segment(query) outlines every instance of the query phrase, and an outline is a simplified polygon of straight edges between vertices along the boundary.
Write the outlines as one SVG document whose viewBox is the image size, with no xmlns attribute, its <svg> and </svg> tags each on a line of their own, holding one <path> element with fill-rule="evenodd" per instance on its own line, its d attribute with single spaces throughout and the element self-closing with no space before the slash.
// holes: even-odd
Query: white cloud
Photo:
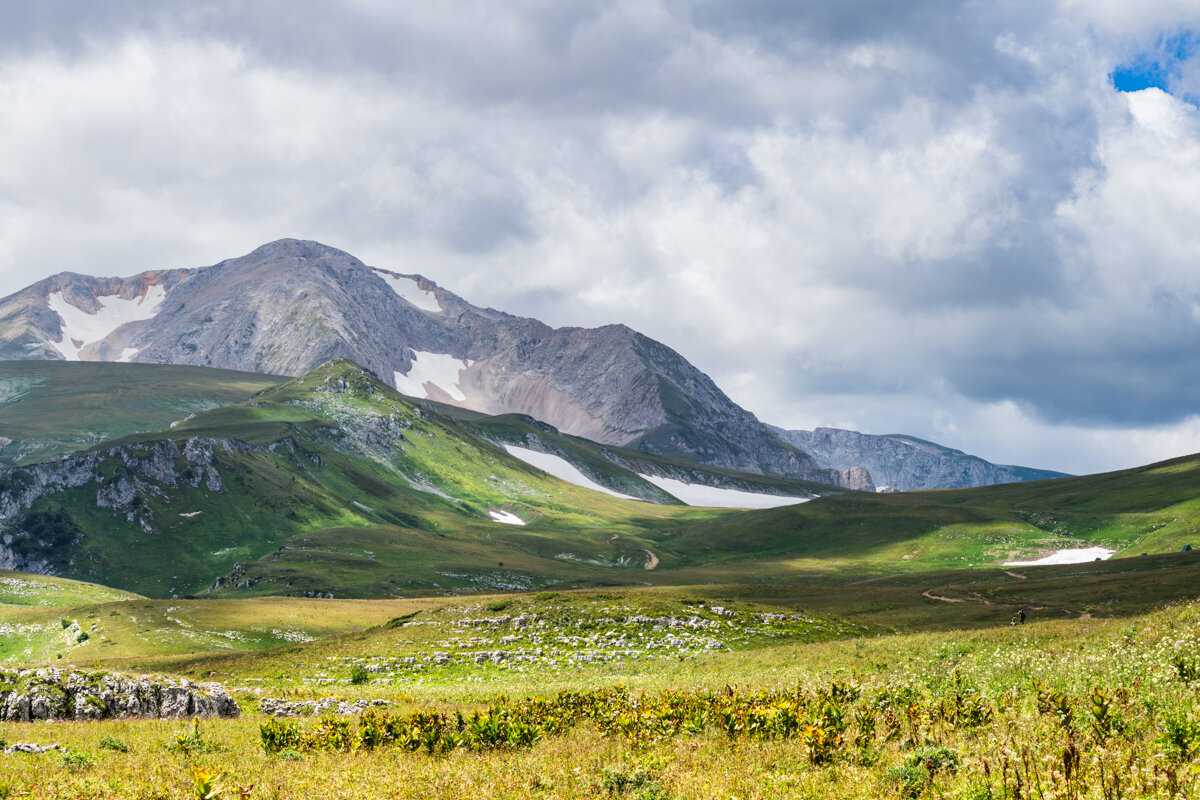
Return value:
<svg viewBox="0 0 1200 800">
<path fill-rule="evenodd" d="M 1200 23 L 1192 3 L 1067 2 L 1039 9 L 936 2 L 810 5 L 633 2 L 401 5 L 363 0 L 338 6 L 314 1 L 296 14 L 218 2 L 179 18 L 131 1 L 106 18 L 0 11 L 0 149 L 23 157 L 0 160 L 0 289 L 10 291 L 60 269 L 124 275 L 148 268 L 210 264 L 284 235 L 320 239 L 386 269 L 422 273 L 473 301 L 563 325 L 626 323 L 680 350 L 760 418 L 796 427 L 833 424 L 933 438 L 999 460 L 1078 471 L 1194 446 L 1199 311 L 1200 122 L 1194 106 L 1155 90 L 1121 97 L 1109 85 L 1108 73 L 1163 36 Z"/>
</svg>

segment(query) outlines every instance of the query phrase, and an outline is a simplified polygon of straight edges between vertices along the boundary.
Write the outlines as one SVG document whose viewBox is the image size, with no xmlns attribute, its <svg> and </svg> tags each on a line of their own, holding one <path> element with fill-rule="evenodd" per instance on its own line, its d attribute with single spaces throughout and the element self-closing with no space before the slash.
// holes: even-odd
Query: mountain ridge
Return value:
<svg viewBox="0 0 1200 800">
<path fill-rule="evenodd" d="M 526 413 L 576 436 L 743 471 L 776 474 L 858 489 L 874 489 L 865 470 L 828 470 L 727 397 L 713 381 L 672 349 L 623 325 L 553 328 L 537 320 L 477 307 L 423 276 L 370 267 L 348 253 L 314 242 L 284 238 L 213 266 L 181 270 L 152 270 L 127 278 L 97 278 L 63 272 L 0 300 L 0 358 L 84 359 L 197 365 L 281 375 L 300 375 L 332 359 L 347 358 L 417 395 L 493 414 Z M 94 318 L 101 311 L 115 326 L 104 330 Z"/>
<path fill-rule="evenodd" d="M 1067 477 L 1066 473 L 993 463 L 959 450 L 906 434 L 868 434 L 838 428 L 818 427 L 811 431 L 776 429 L 784 438 L 811 455 L 823 467 L 837 470 L 840 463 L 865 466 L 879 486 L 899 491 L 907 491 L 938 488 L 962 488 Z"/>
</svg>

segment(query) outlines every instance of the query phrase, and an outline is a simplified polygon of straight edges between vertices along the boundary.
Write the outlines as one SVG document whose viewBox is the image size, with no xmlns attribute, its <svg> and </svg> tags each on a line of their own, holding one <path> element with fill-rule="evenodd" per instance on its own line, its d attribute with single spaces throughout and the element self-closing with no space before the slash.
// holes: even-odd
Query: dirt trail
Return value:
<svg viewBox="0 0 1200 800">
<path fill-rule="evenodd" d="M 647 558 L 644 567 L 645 570 L 653 570 L 658 566 L 660 559 L 652 551 L 646 548 L 639 548 L 646 554 Z"/>
<path fill-rule="evenodd" d="M 987 606 L 997 605 L 993 601 L 987 600 L 976 592 L 971 592 L 969 597 L 963 598 L 953 598 L 933 594 L 932 588 L 923 592 L 921 595 L 929 599 L 950 603 L 960 603 L 970 601 L 979 602 Z"/>
<path fill-rule="evenodd" d="M 922 596 L 932 600 L 935 600 L 950 603 L 961 603 L 966 601 L 961 598 L 951 598 L 932 594 L 933 589 L 928 589 L 922 593 Z"/>
<path fill-rule="evenodd" d="M 644 566 L 644 570 L 653 570 L 659 565 L 660 561 L 659 557 L 647 548 L 639 548 L 646 556 L 646 560 Z M 608 540 L 610 542 L 615 541 L 620 535 L 616 533 L 613 533 Z"/>
<path fill-rule="evenodd" d="M 1005 574 L 1010 576 L 1016 578 L 1024 580 L 1028 577 L 1025 575 L 1021 574 L 1010 571 L 1005 571 L 1004 575 Z"/>
</svg>

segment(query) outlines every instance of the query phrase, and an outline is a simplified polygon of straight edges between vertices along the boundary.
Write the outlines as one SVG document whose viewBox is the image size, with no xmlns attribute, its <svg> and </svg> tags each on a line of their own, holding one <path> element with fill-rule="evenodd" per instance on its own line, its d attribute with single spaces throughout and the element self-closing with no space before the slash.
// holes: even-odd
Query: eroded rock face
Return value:
<svg viewBox="0 0 1200 800">
<path fill-rule="evenodd" d="M 13 722 L 45 720 L 80 720 L 134 717 L 179 719 L 193 717 L 237 717 L 240 712 L 239 706 L 219 683 L 196 683 L 157 676 L 128 676 L 99 672 L 44 668 L 35 670 L 0 671 L 0 719 Z"/>
<path fill-rule="evenodd" d="M 0 568 L 44 574 L 60 574 L 69 570 L 84 534 L 64 512 L 28 514 L 29 509 L 43 496 L 96 483 L 95 506 L 125 515 L 127 521 L 148 533 L 153 532 L 153 511 L 147 500 L 164 495 L 161 486 L 189 485 L 194 488 L 203 485 L 209 492 L 221 492 L 224 486 L 217 467 L 217 451 L 244 453 L 255 448 L 242 442 L 194 437 L 181 444 L 170 439 L 88 452 L 25 467 L 12 468 L 0 473 Z M 100 467 L 104 461 L 119 460 L 121 469 L 106 477 Z"/>
</svg>

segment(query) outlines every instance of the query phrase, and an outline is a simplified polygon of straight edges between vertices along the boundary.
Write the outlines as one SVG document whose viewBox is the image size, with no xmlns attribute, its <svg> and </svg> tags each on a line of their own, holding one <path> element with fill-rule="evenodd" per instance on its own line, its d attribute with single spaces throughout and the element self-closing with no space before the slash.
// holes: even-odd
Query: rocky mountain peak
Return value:
<svg viewBox="0 0 1200 800">
<path fill-rule="evenodd" d="M 301 375 L 332 359 L 351 359 L 403 393 L 493 414 L 522 413 L 544 421 L 568 434 L 744 471 L 770 473 L 841 485 L 866 485 L 862 476 L 824 468 L 730 400 L 713 381 L 671 348 L 623 325 L 553 329 L 537 320 L 477 307 L 420 275 L 369 266 L 345 251 L 314 241 L 287 238 L 270 242 L 243 256 L 198 269 L 153 271 L 124 279 L 103 279 L 65 273 L 0 301 L 0 358 L 39 358 L 189 364 L 280 375 Z"/>
</svg>

